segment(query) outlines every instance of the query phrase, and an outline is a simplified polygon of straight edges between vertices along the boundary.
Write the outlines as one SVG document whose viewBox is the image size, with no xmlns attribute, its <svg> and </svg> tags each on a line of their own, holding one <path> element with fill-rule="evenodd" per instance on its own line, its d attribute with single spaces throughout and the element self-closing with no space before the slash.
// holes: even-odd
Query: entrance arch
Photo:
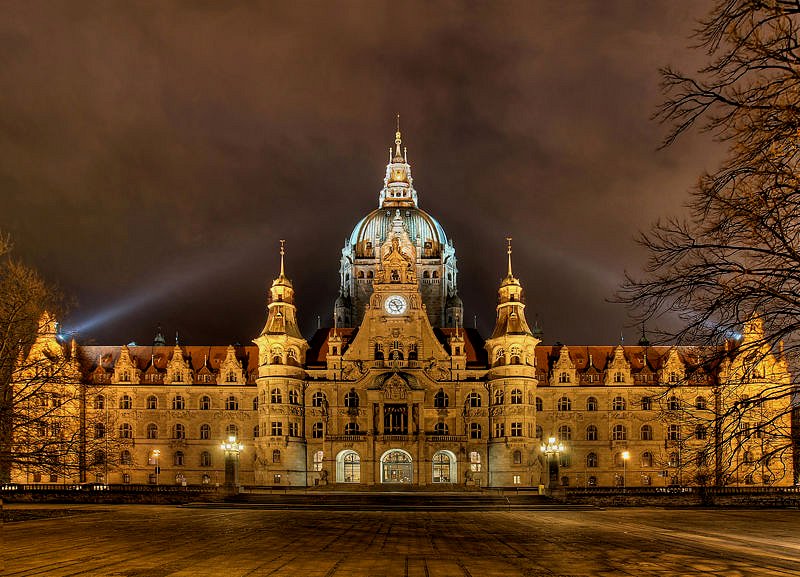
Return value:
<svg viewBox="0 0 800 577">
<path fill-rule="evenodd" d="M 400 449 L 390 449 L 381 456 L 381 483 L 390 483 L 411 484 L 413 480 L 413 464 L 411 455 L 407 451 Z"/>
<path fill-rule="evenodd" d="M 360 457 L 358 453 L 352 450 L 344 450 L 339 452 L 336 458 L 336 483 L 360 483 Z"/>
<path fill-rule="evenodd" d="M 432 462 L 432 479 L 433 483 L 450 483 L 457 482 L 457 463 L 455 454 L 447 450 L 439 450 L 433 455 Z"/>
</svg>

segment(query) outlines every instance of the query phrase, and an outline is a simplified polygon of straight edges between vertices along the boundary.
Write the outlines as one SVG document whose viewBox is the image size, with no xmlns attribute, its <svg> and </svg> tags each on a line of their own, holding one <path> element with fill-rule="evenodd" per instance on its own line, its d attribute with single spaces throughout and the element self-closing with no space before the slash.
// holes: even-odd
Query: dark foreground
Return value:
<svg viewBox="0 0 800 577">
<path fill-rule="evenodd" d="M 179 508 L 167 506 L 81 506 L 79 514 L 8 523 L 4 527 L 4 575 L 164 577 L 231 576 L 298 576 L 375 577 L 384 576 L 471 577 L 627 575 L 636 576 L 762 576 L 800 575 L 800 512 L 788 510 L 665 510 L 651 509 L 514 511 L 510 512 L 330 512 Z M 6 506 L 21 511 L 24 506 Z"/>
</svg>

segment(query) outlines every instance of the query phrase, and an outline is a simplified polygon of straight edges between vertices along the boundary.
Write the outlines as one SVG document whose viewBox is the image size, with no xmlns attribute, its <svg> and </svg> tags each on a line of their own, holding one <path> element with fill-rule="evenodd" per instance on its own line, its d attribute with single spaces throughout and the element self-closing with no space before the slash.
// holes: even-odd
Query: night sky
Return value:
<svg viewBox="0 0 800 577">
<path fill-rule="evenodd" d="M 639 339 L 622 306 L 606 302 L 618 286 L 624 271 L 641 272 L 646 256 L 632 238 L 658 217 L 678 214 L 702 171 L 715 168 L 721 152 L 707 135 L 690 135 L 668 150 L 656 150 L 667 129 L 649 119 L 660 101 L 658 67 L 669 64 L 694 72 L 705 58 L 688 37 L 708 5 L 698 1 L 454 2 L 30 2 L 4 3 L 0 36 L 0 228 L 14 236 L 16 252 L 77 301 L 64 325 L 84 342 L 149 344 L 159 322 L 170 340 L 178 329 L 185 344 L 248 343 L 264 325 L 267 289 L 278 270 L 278 239 L 287 239 L 286 269 L 296 288 L 301 327 L 310 336 L 320 314 L 327 325 L 337 293 L 340 249 L 358 220 L 376 206 L 398 112 L 421 207 L 439 220 L 456 246 L 467 325 L 475 314 L 484 333 L 492 326 L 497 285 L 505 270 L 505 236 L 514 236 L 514 267 L 526 290 L 529 322 L 538 316 L 547 343 L 608 344 Z"/>
</svg>

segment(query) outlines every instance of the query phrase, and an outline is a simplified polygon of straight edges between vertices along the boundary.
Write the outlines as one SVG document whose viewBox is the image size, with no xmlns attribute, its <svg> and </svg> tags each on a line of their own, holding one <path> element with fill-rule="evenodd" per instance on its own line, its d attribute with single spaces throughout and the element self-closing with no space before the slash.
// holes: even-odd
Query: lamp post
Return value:
<svg viewBox="0 0 800 577">
<path fill-rule="evenodd" d="M 159 483 L 159 476 L 160 470 L 159 463 L 160 449 L 153 449 L 152 454 L 154 459 L 155 483 L 157 486 Z"/>
<path fill-rule="evenodd" d="M 232 491 L 238 487 L 239 455 L 245 446 L 238 442 L 236 436 L 232 435 L 220 445 L 225 455 L 225 488 Z"/>
<path fill-rule="evenodd" d="M 556 437 L 549 437 L 547 444 L 543 443 L 540 448 L 542 453 L 546 455 L 548 482 L 547 486 L 548 490 L 552 489 L 553 483 L 553 468 L 551 460 L 554 456 L 557 461 L 559 454 L 565 450 L 563 443 L 557 441 Z M 557 467 L 555 476 L 557 477 Z"/>
<path fill-rule="evenodd" d="M 621 457 L 623 461 L 623 485 L 622 492 L 625 492 L 627 483 L 626 476 L 627 461 L 629 460 L 630 456 L 630 452 L 626 450 L 621 453 Z"/>
</svg>

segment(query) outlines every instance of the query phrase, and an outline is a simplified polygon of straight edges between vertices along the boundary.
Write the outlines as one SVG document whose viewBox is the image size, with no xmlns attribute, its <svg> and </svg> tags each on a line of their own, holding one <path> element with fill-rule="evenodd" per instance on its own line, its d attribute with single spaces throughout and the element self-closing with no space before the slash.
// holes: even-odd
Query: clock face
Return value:
<svg viewBox="0 0 800 577">
<path fill-rule="evenodd" d="M 405 312 L 407 308 L 407 304 L 405 299 L 402 296 L 396 295 L 387 298 L 385 302 L 385 309 L 387 313 L 395 315 L 399 315 Z"/>
</svg>

